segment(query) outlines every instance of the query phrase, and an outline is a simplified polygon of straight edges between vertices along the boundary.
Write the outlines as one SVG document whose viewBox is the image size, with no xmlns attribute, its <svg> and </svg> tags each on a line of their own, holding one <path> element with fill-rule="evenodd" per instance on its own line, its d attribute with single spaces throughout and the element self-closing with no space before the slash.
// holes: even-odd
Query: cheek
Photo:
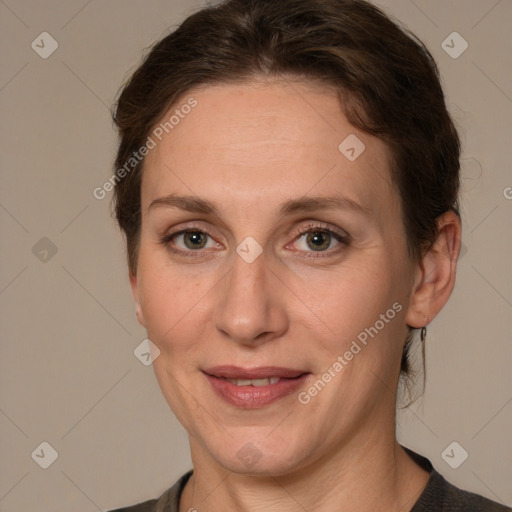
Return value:
<svg viewBox="0 0 512 512">
<path fill-rule="evenodd" d="M 393 288 L 390 270 L 371 262 L 365 263 L 360 261 L 355 265 L 344 265 L 341 269 L 320 275 L 312 276 L 305 279 L 312 284 L 308 289 L 301 292 L 302 298 L 318 315 L 321 320 L 336 333 L 350 334 L 354 335 L 367 326 L 369 322 L 373 324 L 380 314 L 385 312 L 397 298 L 398 293 Z"/>
<path fill-rule="evenodd" d="M 332 280 L 325 282 L 324 292 L 309 296 L 311 303 L 318 304 L 319 316 L 329 328 L 329 335 L 315 337 L 316 349 L 313 356 L 322 363 L 318 367 L 320 375 L 329 372 L 335 376 L 329 385 L 324 400 L 319 400 L 314 407 L 330 407 L 334 402 L 347 414 L 358 415 L 363 404 L 375 404 L 392 389 L 398 374 L 402 342 L 405 336 L 405 309 L 400 289 L 395 286 L 391 267 L 372 265 L 347 269 L 332 276 Z"/>
<path fill-rule="evenodd" d="M 325 329 L 327 336 L 316 336 L 317 357 L 321 358 L 323 365 L 321 371 L 332 367 L 341 355 L 343 369 L 335 371 L 339 376 L 331 390 L 338 389 L 339 400 L 351 401 L 359 394 L 365 395 L 376 387 L 382 387 L 382 382 L 391 383 L 394 379 L 400 359 L 402 342 L 405 336 L 405 321 L 404 290 L 398 274 L 394 271 L 391 259 L 381 254 L 379 258 L 370 258 L 364 265 L 360 260 L 357 265 L 347 266 L 328 277 L 314 293 L 310 293 L 306 300 L 313 305 L 321 320 L 329 329 Z"/>
<path fill-rule="evenodd" d="M 181 272 L 176 267 L 171 267 L 158 256 L 158 251 L 154 252 L 149 251 L 141 251 L 139 259 L 139 296 L 148 336 L 159 348 L 163 354 L 171 354 L 186 349 L 191 349 L 199 340 L 207 318 L 205 307 L 208 301 L 207 294 L 216 281 L 206 275 L 199 276 Z"/>
</svg>

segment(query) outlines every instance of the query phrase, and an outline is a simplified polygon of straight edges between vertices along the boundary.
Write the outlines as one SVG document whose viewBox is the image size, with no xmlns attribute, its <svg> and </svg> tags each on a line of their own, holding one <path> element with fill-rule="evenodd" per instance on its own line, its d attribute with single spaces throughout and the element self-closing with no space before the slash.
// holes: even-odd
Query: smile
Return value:
<svg viewBox="0 0 512 512">
<path fill-rule="evenodd" d="M 253 379 L 225 379 L 229 382 L 238 386 L 256 386 L 254 387 L 266 386 L 270 384 L 274 384 L 280 381 L 280 377 L 269 377 L 271 378 Z"/>
<path fill-rule="evenodd" d="M 227 403 L 238 408 L 251 409 L 264 407 L 297 392 L 311 374 L 305 371 L 279 367 L 261 367 L 249 369 L 231 366 L 219 366 L 207 369 L 203 373 L 209 382 L 215 395 Z"/>
</svg>

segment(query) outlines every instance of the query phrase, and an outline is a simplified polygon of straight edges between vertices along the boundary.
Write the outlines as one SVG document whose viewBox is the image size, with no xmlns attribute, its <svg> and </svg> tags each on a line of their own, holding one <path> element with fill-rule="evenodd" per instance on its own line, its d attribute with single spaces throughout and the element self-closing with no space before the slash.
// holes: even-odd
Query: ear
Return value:
<svg viewBox="0 0 512 512">
<path fill-rule="evenodd" d="M 408 325 L 415 328 L 426 326 L 439 312 L 447 302 L 452 292 L 455 282 L 457 260 L 460 252 L 461 244 L 461 224 L 459 216 L 455 212 L 449 211 L 440 216 L 437 221 L 438 235 L 433 247 L 425 254 L 415 271 L 415 283 L 410 297 L 406 320 Z"/>
<path fill-rule="evenodd" d="M 140 303 L 138 285 L 137 274 L 130 272 L 129 275 L 130 285 L 132 290 L 132 294 L 135 301 L 136 311 L 136 316 L 139 323 L 144 327 L 146 327 L 144 317 Z"/>
</svg>

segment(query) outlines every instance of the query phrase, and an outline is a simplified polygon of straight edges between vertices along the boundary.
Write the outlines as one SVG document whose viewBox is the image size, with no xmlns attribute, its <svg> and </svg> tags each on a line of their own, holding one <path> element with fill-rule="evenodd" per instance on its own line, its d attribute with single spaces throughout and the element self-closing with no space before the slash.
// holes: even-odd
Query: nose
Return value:
<svg viewBox="0 0 512 512">
<path fill-rule="evenodd" d="M 216 289 L 217 297 L 215 298 L 217 303 L 214 312 L 214 321 L 216 329 L 223 335 L 242 345 L 251 346 L 256 346 L 281 336 L 288 330 L 288 317 L 285 306 L 286 300 L 284 284 L 276 276 L 276 272 L 269 268 L 264 252 L 250 264 L 237 254 L 234 255 L 231 269 Z"/>
</svg>

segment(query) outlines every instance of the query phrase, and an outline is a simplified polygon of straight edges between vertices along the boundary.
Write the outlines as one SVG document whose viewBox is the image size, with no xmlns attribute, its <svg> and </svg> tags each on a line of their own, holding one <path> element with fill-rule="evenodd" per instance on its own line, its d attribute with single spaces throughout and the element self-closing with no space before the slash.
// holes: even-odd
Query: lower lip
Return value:
<svg viewBox="0 0 512 512">
<path fill-rule="evenodd" d="M 270 404 L 295 392 L 304 382 L 309 374 L 305 374 L 293 379 L 282 379 L 276 383 L 263 386 L 238 386 L 224 379 L 205 374 L 216 393 L 228 403 L 237 407 L 250 409 L 261 408 Z"/>
</svg>

